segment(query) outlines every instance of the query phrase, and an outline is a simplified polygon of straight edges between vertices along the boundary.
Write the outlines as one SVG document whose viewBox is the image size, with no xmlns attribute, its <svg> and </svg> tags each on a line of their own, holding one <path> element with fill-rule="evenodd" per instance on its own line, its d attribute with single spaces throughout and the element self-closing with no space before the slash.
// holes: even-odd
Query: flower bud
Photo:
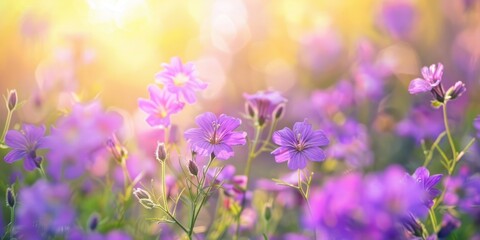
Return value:
<svg viewBox="0 0 480 240">
<path fill-rule="evenodd" d="M 461 96 L 466 90 L 465 84 L 463 82 L 459 81 L 457 81 L 454 86 L 450 87 L 447 92 L 447 96 L 451 99 L 454 99 Z"/>
<path fill-rule="evenodd" d="M 272 215 L 271 208 L 270 204 L 266 204 L 265 207 L 264 213 L 264 217 L 267 222 L 270 220 Z"/>
<path fill-rule="evenodd" d="M 99 221 L 99 215 L 95 213 L 91 215 L 88 221 L 88 227 L 90 231 L 95 231 L 97 228 Z"/>
<path fill-rule="evenodd" d="M 198 175 L 198 167 L 196 163 L 194 161 L 190 160 L 189 159 L 188 168 L 188 169 L 191 175 L 196 176 Z"/>
<path fill-rule="evenodd" d="M 6 199 L 7 207 L 13 208 L 14 207 L 16 202 L 15 195 L 13 189 L 14 188 L 8 187 L 6 191 Z"/>
<path fill-rule="evenodd" d="M 447 213 L 448 214 L 445 214 L 443 219 L 441 228 L 437 235 L 440 239 L 446 238 L 456 229 L 460 227 L 461 223 L 458 219 Z"/>
<path fill-rule="evenodd" d="M 106 143 L 108 149 L 112 154 L 115 160 L 116 161 L 120 164 L 122 164 L 124 162 L 128 155 L 128 152 L 125 147 L 121 146 L 118 142 L 118 141 L 114 136 L 113 138 L 109 138 Z"/>
<path fill-rule="evenodd" d="M 147 209 L 151 209 L 155 207 L 156 205 L 151 198 L 150 194 L 146 191 L 140 188 L 136 188 L 133 192 L 134 196 L 138 199 L 140 204 L 141 204 Z"/>
<path fill-rule="evenodd" d="M 9 111 L 13 111 L 16 108 L 18 100 L 17 91 L 15 90 L 11 90 L 9 91 L 8 92 L 7 107 Z"/>
<path fill-rule="evenodd" d="M 165 144 L 162 142 L 158 142 L 155 154 L 156 159 L 161 162 L 165 162 L 165 161 L 167 158 L 168 154 L 166 150 Z"/>
</svg>

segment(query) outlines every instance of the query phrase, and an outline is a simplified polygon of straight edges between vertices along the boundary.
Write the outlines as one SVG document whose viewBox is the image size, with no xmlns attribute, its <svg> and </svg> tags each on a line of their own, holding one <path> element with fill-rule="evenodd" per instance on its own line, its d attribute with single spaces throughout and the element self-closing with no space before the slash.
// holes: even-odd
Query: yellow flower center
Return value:
<svg viewBox="0 0 480 240">
<path fill-rule="evenodd" d="M 185 85 L 189 80 L 189 77 L 186 75 L 182 73 L 178 73 L 178 75 L 177 73 L 173 79 L 174 84 L 177 86 L 181 87 Z"/>
</svg>

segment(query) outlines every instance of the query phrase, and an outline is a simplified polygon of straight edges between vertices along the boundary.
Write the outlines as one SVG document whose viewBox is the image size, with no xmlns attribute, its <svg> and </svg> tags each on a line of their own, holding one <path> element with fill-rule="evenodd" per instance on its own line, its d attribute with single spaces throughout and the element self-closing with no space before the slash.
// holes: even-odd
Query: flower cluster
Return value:
<svg viewBox="0 0 480 240">
<path fill-rule="evenodd" d="M 156 75 L 156 82 L 161 85 L 151 85 L 147 88 L 150 94 L 150 99 L 139 99 L 138 104 L 141 109 L 148 114 L 147 123 L 151 126 L 170 127 L 170 115 L 177 113 L 182 110 L 185 104 L 183 101 L 192 104 L 196 102 L 195 92 L 204 89 L 208 86 L 197 78 L 194 63 L 189 63 L 183 64 L 178 56 L 171 59 L 171 64 L 163 64 L 164 70 Z"/>
</svg>

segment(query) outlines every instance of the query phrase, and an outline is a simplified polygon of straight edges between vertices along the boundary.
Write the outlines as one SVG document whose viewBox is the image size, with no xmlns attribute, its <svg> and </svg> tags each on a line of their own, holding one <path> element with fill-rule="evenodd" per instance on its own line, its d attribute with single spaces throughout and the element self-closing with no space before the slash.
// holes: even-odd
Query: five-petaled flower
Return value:
<svg viewBox="0 0 480 240">
<path fill-rule="evenodd" d="M 236 132 L 235 129 L 239 127 L 241 123 L 240 119 L 228 116 L 224 114 L 220 115 L 217 119 L 216 115 L 210 112 L 206 112 L 196 117 L 195 121 L 200 128 L 195 128 L 187 130 L 184 135 L 192 151 L 204 156 L 211 156 L 212 154 L 217 158 L 223 160 L 230 159 L 234 154 L 232 146 L 239 145 L 244 145 L 246 142 L 246 132 Z"/>
<path fill-rule="evenodd" d="M 288 167 L 293 170 L 306 168 L 307 160 L 314 161 L 321 161 L 325 160 L 326 156 L 324 152 L 320 147 L 328 145 L 329 141 L 322 130 L 318 130 L 314 131 L 311 124 L 305 119 L 303 122 L 298 122 L 294 124 L 293 129 L 285 128 L 274 133 L 273 138 L 274 143 L 280 146 L 271 153 L 275 156 L 276 162 L 283 162 L 288 161 Z"/>
<path fill-rule="evenodd" d="M 150 94 L 150 99 L 139 99 L 138 102 L 140 108 L 149 115 L 146 120 L 150 126 L 159 126 L 168 127 L 170 124 L 170 115 L 178 112 L 183 109 L 184 103 L 179 102 L 175 96 L 164 89 L 160 89 L 157 85 L 151 85 L 147 88 Z"/>
<path fill-rule="evenodd" d="M 40 165 L 42 158 L 37 156 L 36 149 L 42 149 L 46 148 L 44 138 L 45 131 L 45 127 L 43 126 L 38 127 L 33 125 L 23 124 L 21 131 L 15 130 L 9 130 L 6 135 L 5 141 L 6 145 L 13 149 L 4 157 L 5 162 L 10 163 L 14 162 L 21 159 L 25 159 L 24 164 L 24 168 L 28 171 L 32 171 L 36 168 L 41 166 Z"/>
<path fill-rule="evenodd" d="M 185 101 L 190 104 L 196 102 L 195 91 L 202 90 L 206 88 L 207 84 L 199 80 L 196 76 L 195 66 L 190 62 L 182 65 L 181 58 L 175 57 L 171 59 L 170 64 L 163 63 L 164 70 L 156 75 L 156 79 L 157 83 L 163 84 L 169 92 L 177 96 L 178 101 Z"/>
</svg>

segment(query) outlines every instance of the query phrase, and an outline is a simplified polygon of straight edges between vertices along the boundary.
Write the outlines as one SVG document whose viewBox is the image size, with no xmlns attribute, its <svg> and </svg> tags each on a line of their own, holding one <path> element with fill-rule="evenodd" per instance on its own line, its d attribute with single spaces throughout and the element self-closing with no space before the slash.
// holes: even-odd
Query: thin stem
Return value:
<svg viewBox="0 0 480 240">
<path fill-rule="evenodd" d="M 436 233 L 437 231 L 437 220 L 433 209 L 432 208 L 429 212 L 429 214 L 432 225 L 433 232 Z"/>
<path fill-rule="evenodd" d="M 161 162 L 161 169 L 162 173 L 161 177 L 162 183 L 162 197 L 164 206 L 168 211 L 167 196 L 167 191 L 165 178 L 166 170 L 165 162 Z"/>
<path fill-rule="evenodd" d="M 13 111 L 9 111 L 8 110 L 5 124 L 1 137 L 1 142 L 4 143 L 5 141 L 5 137 L 10 125 L 12 115 Z"/>
<path fill-rule="evenodd" d="M 41 175 L 44 179 L 47 179 L 47 177 L 43 167 L 44 166 L 40 164 L 40 167 L 38 169 Z"/>
<path fill-rule="evenodd" d="M 440 133 L 432 145 L 430 149 L 426 155 L 426 157 L 423 166 L 428 166 L 433 156 L 433 150 L 437 147 L 439 143 L 443 138 L 446 134 L 446 132 L 444 131 L 441 133 Z"/>
<path fill-rule="evenodd" d="M 445 129 L 448 139 L 452 152 L 453 157 L 452 160 L 454 162 L 457 157 L 457 152 L 453 140 L 449 126 L 448 122 L 447 111 L 447 103 L 446 101 L 443 105 L 443 117 L 445 128 Z"/>
<path fill-rule="evenodd" d="M 255 130 L 255 137 L 250 150 L 248 157 L 244 175 L 246 175 L 248 180 L 249 172 L 250 174 L 251 164 L 252 160 L 254 159 L 256 154 L 255 155 L 256 146 L 260 137 L 263 127 L 257 127 Z"/>
<path fill-rule="evenodd" d="M 14 225 L 15 210 L 14 207 L 10 207 L 10 221 L 5 232 L 4 236 L 1 238 L 3 239 L 13 239 L 12 229 Z M 7 238 L 7 234 L 9 237 Z"/>
</svg>

